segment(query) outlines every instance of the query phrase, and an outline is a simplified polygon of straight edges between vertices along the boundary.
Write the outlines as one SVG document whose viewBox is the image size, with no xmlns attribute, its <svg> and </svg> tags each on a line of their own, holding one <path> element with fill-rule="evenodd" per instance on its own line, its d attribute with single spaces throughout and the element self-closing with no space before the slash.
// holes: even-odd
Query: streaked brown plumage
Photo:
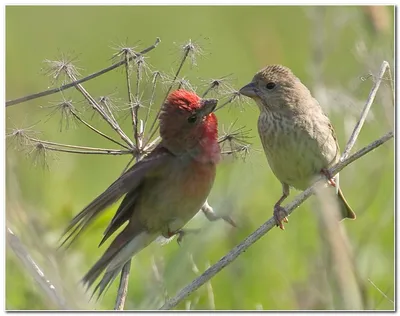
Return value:
<svg viewBox="0 0 400 316">
<path fill-rule="evenodd" d="M 282 220 L 287 221 L 286 217 L 282 215 L 281 203 L 289 196 L 289 188 L 293 187 L 300 190 L 305 190 L 311 183 L 314 177 L 322 172 L 326 173 L 328 168 L 339 161 L 340 155 L 339 146 L 332 126 L 329 119 L 324 113 L 317 100 L 313 98 L 310 92 L 293 73 L 290 69 L 280 65 L 269 65 L 255 75 L 252 82 L 242 88 L 240 93 L 253 99 L 260 109 L 260 115 L 258 121 L 258 131 L 271 169 L 282 185 L 283 195 L 274 206 L 274 215 L 280 227 L 283 228 Z M 337 185 L 337 195 L 340 201 L 341 209 L 341 218 L 356 218 L 355 214 L 347 203 L 339 186 L 337 174 L 335 178 Z"/>
</svg>

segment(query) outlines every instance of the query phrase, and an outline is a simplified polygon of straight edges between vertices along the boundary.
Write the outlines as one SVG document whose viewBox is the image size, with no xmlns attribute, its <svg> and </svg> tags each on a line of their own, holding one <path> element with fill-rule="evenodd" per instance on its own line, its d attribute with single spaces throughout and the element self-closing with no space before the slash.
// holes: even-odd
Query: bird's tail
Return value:
<svg viewBox="0 0 400 316">
<path fill-rule="evenodd" d="M 356 219 L 356 215 L 346 200 L 341 189 L 340 190 L 340 186 L 337 191 L 337 195 L 339 199 L 340 208 L 341 212 L 341 219 L 345 219 L 346 218 L 354 220 Z"/>
<path fill-rule="evenodd" d="M 101 295 L 109 286 L 121 271 L 125 263 L 129 261 L 132 257 L 148 245 L 157 238 L 157 235 L 149 233 L 143 229 L 135 228 L 128 224 L 125 228 L 115 239 L 99 260 L 94 265 L 83 278 L 82 281 L 89 289 L 104 270 L 105 272 L 100 282 L 96 286 L 93 292 L 92 296 L 98 291 L 98 299 Z"/>
</svg>

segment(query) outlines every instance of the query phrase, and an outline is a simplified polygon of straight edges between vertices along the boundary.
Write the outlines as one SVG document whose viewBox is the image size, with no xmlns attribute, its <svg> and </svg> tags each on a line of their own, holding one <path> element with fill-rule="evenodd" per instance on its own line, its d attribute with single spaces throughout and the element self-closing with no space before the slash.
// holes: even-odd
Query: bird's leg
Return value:
<svg viewBox="0 0 400 316">
<path fill-rule="evenodd" d="M 209 221 L 215 221 L 221 219 L 222 219 L 234 227 L 237 227 L 236 223 L 232 220 L 230 216 L 219 216 L 214 212 L 212 207 L 208 204 L 208 201 L 206 201 L 203 205 L 201 209 L 206 217 Z"/>
<path fill-rule="evenodd" d="M 287 219 L 288 214 L 281 205 L 282 202 L 289 196 L 289 192 L 290 190 L 288 185 L 283 183 L 282 186 L 282 195 L 280 199 L 278 200 L 274 206 L 274 210 L 273 215 L 276 222 L 276 226 L 278 226 L 283 230 L 284 230 L 284 226 L 282 222 L 288 223 L 288 217 Z"/>
<path fill-rule="evenodd" d="M 328 181 L 328 182 L 331 186 L 336 187 L 336 183 L 328 169 L 324 168 L 322 169 L 321 170 L 321 174 L 327 177 Z"/>
</svg>

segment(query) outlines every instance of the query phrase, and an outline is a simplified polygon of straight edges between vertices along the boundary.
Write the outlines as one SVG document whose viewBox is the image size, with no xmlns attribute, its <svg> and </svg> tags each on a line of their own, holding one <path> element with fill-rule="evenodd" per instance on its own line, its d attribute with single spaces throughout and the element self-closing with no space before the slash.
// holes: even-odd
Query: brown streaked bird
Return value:
<svg viewBox="0 0 400 316">
<path fill-rule="evenodd" d="M 280 228 L 284 229 L 282 221 L 287 222 L 286 213 L 281 206 L 282 202 L 289 196 L 290 186 L 299 190 L 304 190 L 310 186 L 314 177 L 322 173 L 329 177 L 328 168 L 340 160 L 340 151 L 336 135 L 328 117 L 324 113 L 317 100 L 313 98 L 307 87 L 294 75 L 290 69 L 281 65 L 269 65 L 258 72 L 250 83 L 240 89 L 241 94 L 254 99 L 260 110 L 260 115 L 258 121 L 258 131 L 270 168 L 281 183 L 283 192 L 281 197 L 274 206 L 274 217 Z M 334 180 L 329 179 L 331 184 L 336 185 L 336 192 L 340 202 L 341 218 L 355 219 L 356 216 L 344 197 L 339 185 L 339 175 L 335 175 Z"/>
</svg>

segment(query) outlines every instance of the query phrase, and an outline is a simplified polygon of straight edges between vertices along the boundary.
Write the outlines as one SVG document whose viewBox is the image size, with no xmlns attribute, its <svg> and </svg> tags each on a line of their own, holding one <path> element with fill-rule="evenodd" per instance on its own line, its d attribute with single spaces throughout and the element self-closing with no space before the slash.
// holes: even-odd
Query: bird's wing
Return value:
<svg viewBox="0 0 400 316">
<path fill-rule="evenodd" d="M 110 205 L 114 203 L 124 195 L 129 192 L 129 197 L 134 197 L 136 191 L 140 186 L 145 177 L 151 173 L 152 175 L 160 171 L 159 167 L 164 165 L 171 156 L 171 153 L 160 144 L 146 157 L 134 165 L 123 174 L 78 214 L 70 222 L 63 235 L 66 236 L 61 245 L 63 245 L 70 239 L 68 246 L 75 240 L 82 231 Z M 126 220 L 125 212 L 130 203 L 127 199 L 120 207 L 112 221 L 112 226 L 117 223 L 117 228 L 121 226 Z M 110 234 L 115 231 L 110 227 L 106 230 L 105 234 Z"/>
<path fill-rule="evenodd" d="M 120 205 L 116 213 L 108 226 L 103 234 L 104 236 L 99 245 L 99 247 L 120 227 L 127 221 L 132 217 L 134 211 L 134 207 L 138 196 L 142 186 L 140 184 L 137 188 L 127 193 Z"/>
</svg>

